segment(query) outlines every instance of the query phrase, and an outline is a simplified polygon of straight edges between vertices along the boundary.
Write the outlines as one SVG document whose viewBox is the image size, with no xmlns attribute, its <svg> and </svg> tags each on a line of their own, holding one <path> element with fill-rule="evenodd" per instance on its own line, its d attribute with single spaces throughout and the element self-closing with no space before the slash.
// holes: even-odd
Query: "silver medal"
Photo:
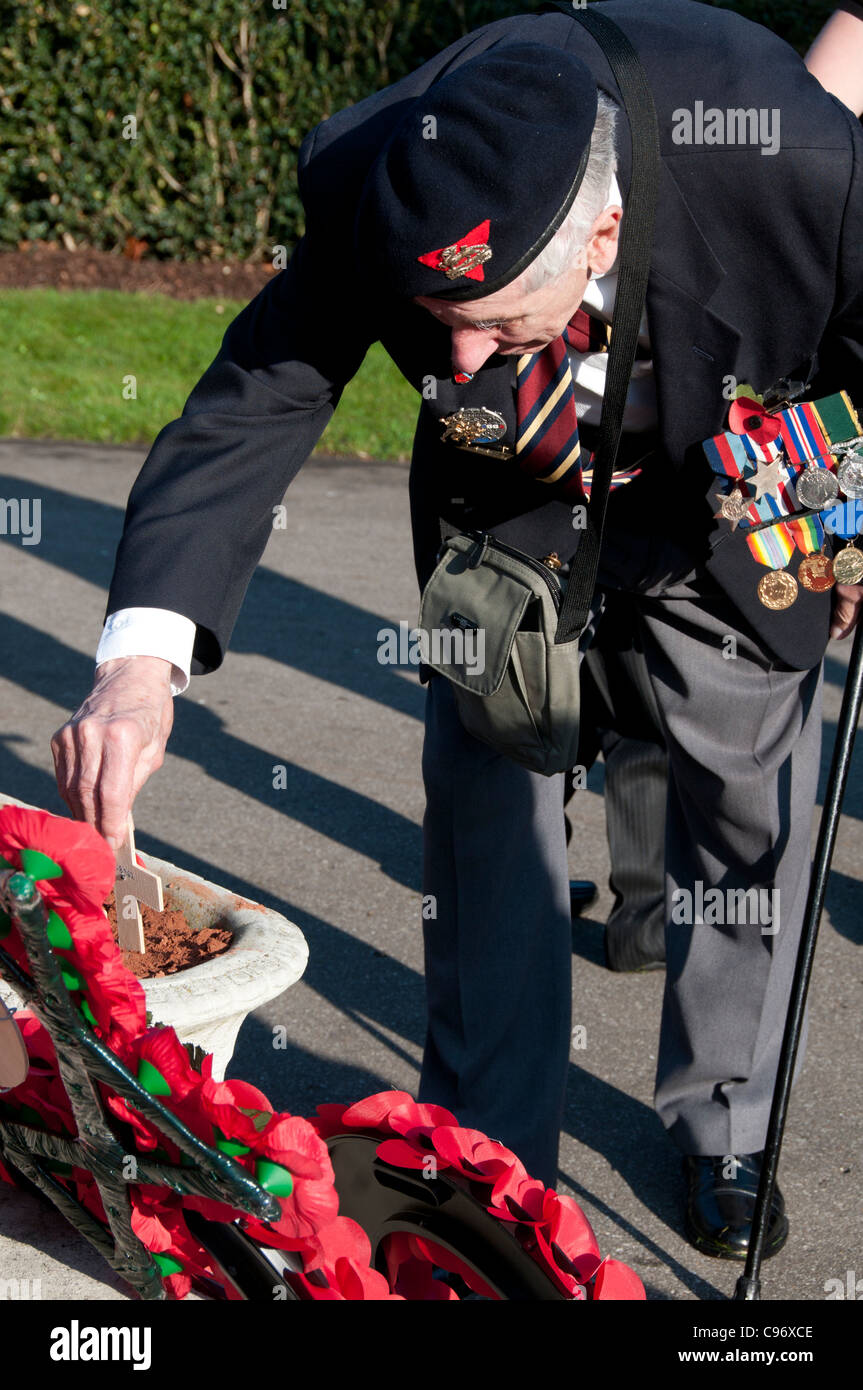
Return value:
<svg viewBox="0 0 863 1390">
<path fill-rule="evenodd" d="M 839 487 L 846 497 L 855 498 L 863 497 L 863 456 L 857 453 L 852 453 L 839 466 L 837 470 L 837 479 Z"/>
<path fill-rule="evenodd" d="M 837 477 L 827 468 L 807 466 L 797 479 L 796 488 L 797 501 L 801 506 L 814 510 L 820 510 L 838 496 L 839 488 Z"/>
</svg>

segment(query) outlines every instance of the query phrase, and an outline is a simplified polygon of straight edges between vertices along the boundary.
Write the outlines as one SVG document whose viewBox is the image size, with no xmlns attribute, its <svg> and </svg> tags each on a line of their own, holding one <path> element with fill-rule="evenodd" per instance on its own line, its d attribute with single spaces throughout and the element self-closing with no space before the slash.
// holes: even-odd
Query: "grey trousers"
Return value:
<svg viewBox="0 0 863 1390">
<path fill-rule="evenodd" d="M 665 822 L 668 770 L 660 716 L 641 647 L 633 603 L 629 595 L 607 590 L 601 623 L 584 657 L 581 672 L 581 737 L 577 762 L 590 768 L 601 750 L 605 768 L 604 801 L 611 870 L 609 884 L 615 899 L 605 929 L 606 959 L 611 969 L 630 970 L 640 967 L 645 959 L 664 960 L 665 900 Z M 569 813 L 578 813 L 577 792 L 573 792 Z M 576 863 L 576 876 L 589 877 L 585 868 Z"/>
<path fill-rule="evenodd" d="M 606 537 L 595 607 L 601 623 L 602 590 L 620 589 L 639 596 L 634 615 L 660 714 L 670 763 L 666 831 L 666 980 L 654 1100 L 659 1117 L 682 1152 L 718 1155 L 762 1149 L 809 878 L 811 824 L 819 766 L 821 668 L 795 672 L 770 659 L 724 594 L 673 545 L 612 530 Z M 424 923 L 428 1024 L 419 1098 L 448 1106 L 464 1125 L 479 1128 L 513 1148 L 534 1176 L 554 1185 L 571 1031 L 571 932 L 561 775 L 549 779 L 530 772 L 463 732 L 447 681 L 435 675 L 429 684 L 423 767 L 427 798 L 424 826 L 424 893 L 435 896 L 437 917 Z M 735 891 L 755 889 L 763 911 L 748 921 Z"/>
</svg>

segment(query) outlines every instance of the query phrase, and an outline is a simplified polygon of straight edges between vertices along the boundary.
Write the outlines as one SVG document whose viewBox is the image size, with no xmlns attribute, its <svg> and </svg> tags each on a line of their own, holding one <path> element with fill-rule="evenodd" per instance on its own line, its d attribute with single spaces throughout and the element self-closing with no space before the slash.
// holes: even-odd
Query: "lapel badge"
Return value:
<svg viewBox="0 0 863 1390">
<path fill-rule="evenodd" d="M 506 433 L 506 420 L 499 413 L 484 407 L 463 407 L 451 415 L 443 418 L 440 423 L 443 427 L 442 442 L 452 442 L 455 446 L 470 452 L 479 453 L 499 459 L 509 459 L 513 457 L 513 450 L 503 445 L 493 447 Z"/>
<path fill-rule="evenodd" d="M 445 273 L 450 281 L 463 276 L 480 281 L 484 280 L 483 264 L 491 259 L 493 254 L 488 239 L 490 232 L 490 220 L 486 220 L 460 238 L 453 244 L 418 257 L 420 262 Z"/>
</svg>

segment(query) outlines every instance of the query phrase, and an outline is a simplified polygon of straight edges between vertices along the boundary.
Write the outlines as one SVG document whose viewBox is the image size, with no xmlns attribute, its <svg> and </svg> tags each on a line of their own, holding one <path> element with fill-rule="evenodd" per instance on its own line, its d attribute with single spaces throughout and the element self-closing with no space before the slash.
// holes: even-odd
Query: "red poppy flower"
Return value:
<svg viewBox="0 0 863 1390">
<path fill-rule="evenodd" d="M 407 1299 L 428 1301 L 457 1300 L 458 1296 L 445 1280 L 433 1278 L 435 1267 L 459 1276 L 475 1292 L 485 1298 L 497 1300 L 499 1296 L 469 1265 L 453 1252 L 439 1245 L 431 1239 L 414 1234 L 398 1232 L 385 1240 L 385 1255 L 391 1286 Z"/>
<path fill-rule="evenodd" d="M 100 1191 L 92 1174 L 86 1169 L 75 1167 L 67 1185 L 73 1186 L 78 1199 L 96 1220 L 104 1225 L 108 1224 Z"/>
<path fill-rule="evenodd" d="M 183 1101 L 190 1093 L 202 1090 L 202 1079 L 192 1066 L 188 1053 L 178 1038 L 173 1027 L 158 1025 L 149 1029 L 140 1040 L 138 1048 L 139 1067 L 142 1060 L 158 1072 L 168 1086 L 171 1102 Z"/>
<path fill-rule="evenodd" d="M 174 1242 L 178 1227 L 179 1196 L 163 1189 L 134 1184 L 129 1190 L 132 1211 L 131 1218 L 132 1229 L 149 1251 L 160 1253 L 168 1251 Z"/>
<path fill-rule="evenodd" d="M 729 410 L 728 425 L 730 431 L 738 435 L 747 434 L 759 445 L 767 444 L 776 439 L 781 430 L 781 422 L 777 417 L 768 415 L 763 405 L 751 398 L 741 397 L 732 402 Z"/>
<path fill-rule="evenodd" d="M 593 1301 L 626 1300 L 635 1300 L 642 1301 L 646 1299 L 644 1287 L 641 1281 L 631 1268 L 621 1262 L 607 1257 L 600 1265 L 590 1288 Z"/>
<path fill-rule="evenodd" d="M 339 1216 L 297 1248 L 304 1265 L 303 1286 L 309 1297 L 316 1299 L 332 1299 L 391 1300 L 395 1298 L 386 1279 L 371 1268 L 371 1246 L 367 1235 L 357 1223 L 344 1216 Z"/>
<path fill-rule="evenodd" d="M 188 1295 L 196 1278 L 207 1284 L 219 1283 L 228 1290 L 229 1297 L 236 1297 L 221 1280 L 210 1255 L 189 1232 L 183 1220 L 179 1197 L 160 1188 L 133 1186 L 130 1190 L 133 1230 L 146 1248 L 163 1259 L 156 1261 L 160 1266 L 167 1291 L 172 1298 L 181 1299 Z"/>
<path fill-rule="evenodd" d="M 385 1132 L 390 1129 L 389 1117 L 394 1108 L 405 1103 L 416 1104 L 407 1092 L 399 1091 L 390 1091 L 373 1095 L 347 1107 L 343 1112 L 342 1119 L 345 1126 L 352 1128 L 367 1128 L 381 1130 Z"/>
<path fill-rule="evenodd" d="M 77 903 L 85 910 L 89 906 L 101 908 L 114 883 L 116 871 L 114 855 L 105 841 L 90 824 L 55 816 L 43 811 L 5 805 L 0 811 L 0 855 L 21 865 L 20 850 L 34 850 L 54 861 L 63 871 L 61 876 L 44 880 L 34 873 L 44 900 L 53 905 L 55 899 L 68 899 Z"/>
<path fill-rule="evenodd" d="M 338 1215 L 338 1199 L 331 1169 L 319 1180 L 298 1179 L 291 1197 L 279 1199 L 282 1214 L 276 1222 L 265 1224 L 247 1217 L 245 1225 L 249 1234 L 263 1245 L 275 1248 L 292 1250 L 300 1248 L 308 1237 L 326 1228 Z"/>
<path fill-rule="evenodd" d="M 456 1126 L 447 1126 L 434 1129 L 431 1142 L 440 1159 L 472 1180 L 493 1185 L 491 1203 L 495 1206 L 502 1205 L 506 1193 L 515 1190 L 520 1182 L 527 1177 L 526 1170 L 514 1153 L 498 1142 L 491 1140 L 480 1131 Z"/>
<path fill-rule="evenodd" d="M 272 1125 L 275 1117 L 271 1106 L 264 1094 L 253 1086 L 242 1081 L 227 1081 L 217 1082 L 210 1079 L 201 1083 L 201 1103 L 205 1111 L 227 1140 L 233 1140 L 253 1148 L 259 1143 L 268 1127 Z"/>
<path fill-rule="evenodd" d="M 429 1159 L 438 1170 L 448 1166 L 446 1162 L 439 1159 L 433 1151 L 404 1139 L 403 1138 L 383 1140 L 376 1148 L 376 1156 L 383 1161 L 400 1168 L 428 1171 Z"/>
<path fill-rule="evenodd" d="M 435 1277 L 433 1265 L 426 1259 L 408 1255 L 391 1263 L 388 1257 L 388 1265 L 390 1285 L 396 1294 L 408 1301 L 458 1301 L 458 1293 L 445 1281 Z"/>
<path fill-rule="evenodd" d="M 4 1094 L 4 1101 L 12 1108 L 20 1106 L 19 1119 L 22 1124 L 31 1125 L 59 1134 L 75 1136 L 77 1132 L 74 1116 L 67 1094 L 56 1072 L 41 1062 L 35 1062 L 30 1068 L 26 1080 Z"/>
<path fill-rule="evenodd" d="M 388 1127 L 410 1141 L 416 1139 L 427 1147 L 431 1147 L 431 1135 L 436 1128 L 444 1126 L 457 1126 L 458 1122 L 455 1116 L 443 1107 L 425 1103 L 419 1103 L 410 1098 L 394 1106 L 389 1112 L 387 1120 Z"/>
<path fill-rule="evenodd" d="M 136 1038 L 146 1025 L 145 997 L 141 985 L 125 967 L 118 953 L 116 959 L 104 963 L 96 970 L 91 969 L 86 972 L 84 993 L 99 1030 L 110 1046 L 116 1049 Z"/>
<path fill-rule="evenodd" d="M 53 1070 L 56 1070 L 57 1061 L 54 1046 L 50 1034 L 32 1010 L 28 1008 L 22 1008 L 15 1011 L 15 1021 L 24 1041 L 31 1062 L 42 1061 Z"/>
<path fill-rule="evenodd" d="M 537 1226 L 544 1220 L 544 1207 L 546 1192 L 545 1186 L 541 1181 L 525 1176 L 505 1192 L 496 1213 L 506 1218 L 507 1212 L 511 1219 L 526 1225 Z"/>
<path fill-rule="evenodd" d="M 581 1285 L 593 1276 L 601 1260 L 600 1250 L 593 1230 L 585 1214 L 576 1201 L 570 1196 L 549 1191 L 546 1195 L 544 1209 L 548 1230 L 548 1238 L 558 1267 L 573 1274 Z"/>
<path fill-rule="evenodd" d="M 306 1273 L 334 1266 L 338 1258 L 346 1258 L 356 1263 L 371 1263 L 371 1246 L 367 1234 L 357 1222 L 340 1214 L 332 1222 L 297 1245 L 297 1252 L 301 1255 Z"/>
<path fill-rule="evenodd" d="M 327 1139 L 335 1135 L 343 1133 L 346 1128 L 343 1117 L 350 1107 L 343 1104 L 330 1103 L 317 1106 L 315 1117 L 310 1117 L 309 1122 L 323 1139 Z"/>
<path fill-rule="evenodd" d="M 162 1132 L 155 1124 L 129 1105 L 123 1098 L 113 1093 L 103 1092 L 105 1103 L 110 1112 L 130 1126 L 134 1132 L 137 1150 L 144 1152 L 152 1151 L 165 1142 Z"/>
<path fill-rule="evenodd" d="M 275 1117 L 275 1123 L 271 1125 L 258 1137 L 254 1153 L 286 1168 L 294 1179 L 317 1180 L 324 1178 L 332 1180 L 333 1172 L 326 1146 L 306 1120 L 296 1116 L 284 1115 Z"/>
</svg>

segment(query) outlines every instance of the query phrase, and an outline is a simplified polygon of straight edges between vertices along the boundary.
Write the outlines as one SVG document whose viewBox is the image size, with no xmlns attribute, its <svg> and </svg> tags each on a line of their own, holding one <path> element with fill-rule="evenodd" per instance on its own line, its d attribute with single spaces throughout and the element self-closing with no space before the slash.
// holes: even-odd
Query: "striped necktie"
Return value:
<svg viewBox="0 0 863 1390">
<path fill-rule="evenodd" d="M 551 486 L 555 498 L 579 503 L 589 497 L 592 472 L 584 472 L 568 347 L 580 353 L 607 351 L 611 331 L 606 324 L 579 308 L 559 338 L 537 353 L 524 355 L 517 360 L 517 424 L 516 457 L 521 467 L 535 480 Z M 614 472 L 611 485 L 612 491 L 635 477 L 642 471 L 636 468 Z"/>
</svg>

